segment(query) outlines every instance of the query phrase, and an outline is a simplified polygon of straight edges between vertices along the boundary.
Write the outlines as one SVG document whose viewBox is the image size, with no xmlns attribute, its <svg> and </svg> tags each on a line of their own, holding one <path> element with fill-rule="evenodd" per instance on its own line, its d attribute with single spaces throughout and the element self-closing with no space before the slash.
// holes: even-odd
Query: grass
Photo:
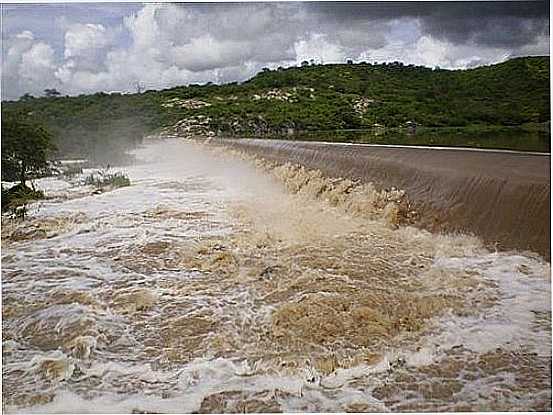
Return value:
<svg viewBox="0 0 553 415">
<path fill-rule="evenodd" d="M 8 189 L 2 189 L 1 194 L 2 197 L 1 206 L 2 213 L 9 212 L 14 218 L 23 219 L 25 218 L 27 210 L 26 208 L 29 203 L 33 201 L 43 199 L 45 194 L 41 191 L 38 191 L 20 183 Z"/>
<path fill-rule="evenodd" d="M 276 135 L 270 138 L 279 139 L 313 141 L 345 142 L 371 144 L 430 146 L 442 146 L 516 150 L 521 151 L 550 152 L 551 145 L 549 131 L 543 129 L 542 126 L 536 127 L 530 125 L 517 127 L 493 126 L 445 127 L 419 127 L 413 135 L 404 130 L 398 129 L 387 129 L 380 131 L 371 130 L 325 131 L 317 131 L 296 134 L 292 136 Z"/>
<path fill-rule="evenodd" d="M 108 170 L 100 170 L 85 177 L 84 184 L 94 186 L 99 189 L 103 189 L 105 187 L 117 188 L 126 187 L 131 185 L 130 179 L 126 175 L 121 172 L 108 173 Z"/>
</svg>

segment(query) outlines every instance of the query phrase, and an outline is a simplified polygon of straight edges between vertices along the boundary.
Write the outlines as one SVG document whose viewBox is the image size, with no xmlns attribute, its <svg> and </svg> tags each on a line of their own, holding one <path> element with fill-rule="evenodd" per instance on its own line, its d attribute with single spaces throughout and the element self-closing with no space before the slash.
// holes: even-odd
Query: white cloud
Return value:
<svg viewBox="0 0 553 415">
<path fill-rule="evenodd" d="M 104 26 L 100 24 L 74 24 L 76 25 L 71 25 L 65 34 L 65 43 L 64 58 L 70 58 L 84 56 L 95 50 L 101 50 L 111 43 L 109 34 Z"/>
<path fill-rule="evenodd" d="M 29 50 L 25 51 L 21 56 L 21 61 L 19 71 L 21 78 L 21 82 L 29 86 L 30 90 L 37 92 L 49 87 L 58 86 L 54 74 L 56 68 L 55 64 L 54 51 L 50 46 L 41 42 L 39 42 L 32 45 Z"/>
<path fill-rule="evenodd" d="M 255 60 L 255 55 L 249 47 L 248 42 L 218 40 L 208 34 L 200 37 L 193 38 L 189 43 L 171 48 L 168 52 L 168 60 L 178 66 L 195 72 L 199 71 L 216 69 L 220 67 L 231 66 L 248 61 Z"/>
<path fill-rule="evenodd" d="M 266 30 L 275 14 L 285 16 L 281 7 L 268 7 L 259 14 L 252 13 L 248 16 L 242 16 L 244 23 L 231 30 L 232 24 L 239 17 L 234 8 L 215 16 L 211 13 L 199 12 L 193 13 L 185 7 L 168 4 L 146 4 L 138 13 L 125 17 L 124 24 L 130 38 L 130 45 L 125 48 L 112 48 L 102 61 L 102 65 L 83 65 L 81 59 L 92 54 L 92 48 L 86 46 L 104 41 L 106 31 L 92 25 L 80 25 L 78 41 L 72 31 L 70 43 L 66 34 L 65 62 L 58 68 L 57 75 L 69 93 L 90 92 L 97 90 L 133 90 L 135 81 L 139 81 L 149 88 L 160 88 L 189 83 L 201 83 L 209 81 L 222 82 L 245 79 L 252 76 L 267 64 L 277 65 L 296 60 L 294 45 L 296 34 L 285 34 L 275 31 Z M 204 26 L 207 31 L 197 30 Z M 80 52 L 77 57 L 75 49 Z"/>
<path fill-rule="evenodd" d="M 399 41 L 391 42 L 382 48 L 376 49 L 361 55 L 360 60 L 383 62 L 400 61 L 405 63 L 430 67 L 440 67 L 445 69 L 466 68 L 479 65 L 502 62 L 510 56 L 509 50 L 504 48 L 484 47 L 478 47 L 475 45 L 454 45 L 446 41 L 436 39 L 428 35 L 420 36 L 415 42 L 403 42 Z"/>
<path fill-rule="evenodd" d="M 25 40 L 34 40 L 34 36 L 32 32 L 27 30 L 24 31 L 16 35 L 16 39 Z"/>
<path fill-rule="evenodd" d="M 33 45 L 34 39 L 33 33 L 29 31 L 24 31 L 24 32 L 17 34 L 11 41 L 3 60 L 3 73 L 7 75 L 14 75 L 18 72 L 23 53 L 30 49 Z"/>
<path fill-rule="evenodd" d="M 516 48 L 477 45 L 468 40 L 464 44 L 428 33 L 421 19 L 411 16 L 357 16 L 350 13 L 332 15 L 313 11 L 309 5 L 290 3 L 194 4 L 150 3 L 117 20 L 86 22 L 81 15 L 78 22 L 62 15 L 56 18 L 64 23 L 55 26 L 60 35 L 47 41 L 26 30 L 20 30 L 4 39 L 2 82 L 4 96 L 15 98 L 27 92 L 39 94 L 46 88 L 58 88 L 64 95 L 117 90 L 133 90 L 137 80 L 150 89 L 163 88 L 190 83 L 242 81 L 252 76 L 263 67 L 287 66 L 313 59 L 327 63 L 343 62 L 347 59 L 374 61 L 394 61 L 447 68 L 465 67 L 502 61 L 507 56 L 530 54 L 549 54 L 549 35 L 537 36 L 532 42 Z"/>
<path fill-rule="evenodd" d="M 2 76 L 3 90 L 17 91 L 9 95 L 16 97 L 25 93 L 39 94 L 46 88 L 53 87 L 57 87 L 58 83 L 54 75 L 56 68 L 55 57 L 55 53 L 52 47 L 44 42 L 36 41 L 32 32 L 28 31 L 23 31 L 15 36 L 11 41 L 8 47 L 3 63 L 3 72 Z"/>
<path fill-rule="evenodd" d="M 295 45 L 296 59 L 299 61 L 309 61 L 310 59 L 314 59 L 318 62 L 331 63 L 344 62 L 346 55 L 344 48 L 339 45 L 330 42 L 324 34 L 314 34 L 309 39 L 297 41 Z"/>
</svg>

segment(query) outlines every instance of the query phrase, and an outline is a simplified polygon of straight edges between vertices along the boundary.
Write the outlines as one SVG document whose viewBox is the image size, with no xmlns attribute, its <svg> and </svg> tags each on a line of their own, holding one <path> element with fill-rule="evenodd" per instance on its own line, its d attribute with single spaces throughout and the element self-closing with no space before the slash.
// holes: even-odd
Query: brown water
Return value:
<svg viewBox="0 0 553 415">
<path fill-rule="evenodd" d="M 228 139 L 217 142 L 281 164 L 287 162 L 298 163 L 308 168 L 320 170 L 329 177 L 344 177 L 366 183 L 373 182 L 380 188 L 399 187 L 407 192 L 414 207 L 420 214 L 417 226 L 436 232 L 460 232 L 466 234 L 472 233 L 483 239 L 488 246 L 504 250 L 510 249 L 535 251 L 550 259 L 550 155 L 488 150 L 478 151 L 440 148 L 436 149 L 390 146 L 378 146 L 341 143 L 299 142 L 249 139 L 237 140 Z"/>
<path fill-rule="evenodd" d="M 4 223 L 2 234 L 3 364 L 3 407 L 8 412 L 190 412 L 480 410 L 547 410 L 551 408 L 551 319 L 549 263 L 530 253 L 488 251 L 476 237 L 437 235 L 409 226 L 420 216 L 402 189 L 382 190 L 368 184 L 324 177 L 319 173 L 292 165 L 276 166 L 245 155 L 172 139 L 151 142 L 136 153 L 141 162 L 127 169 L 133 186 L 98 195 L 78 184 L 46 179 L 37 184 L 57 197 L 36 206 L 29 223 Z"/>
</svg>

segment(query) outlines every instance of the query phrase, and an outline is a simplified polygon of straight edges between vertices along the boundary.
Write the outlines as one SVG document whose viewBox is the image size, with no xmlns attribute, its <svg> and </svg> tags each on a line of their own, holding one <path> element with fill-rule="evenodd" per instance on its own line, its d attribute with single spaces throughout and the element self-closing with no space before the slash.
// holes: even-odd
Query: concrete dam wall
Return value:
<svg viewBox="0 0 553 415">
<path fill-rule="evenodd" d="M 225 139 L 212 141 L 279 163 L 297 163 L 311 169 L 319 169 L 327 177 L 341 177 L 370 182 L 381 188 L 394 187 L 405 190 L 420 218 L 416 225 L 433 232 L 457 232 L 473 234 L 481 238 L 488 246 L 502 250 L 516 249 L 535 251 L 550 261 L 550 155 L 501 151 L 486 151 L 464 149 L 379 146 L 343 143 L 302 142 L 278 140 L 246 139 Z"/>
</svg>

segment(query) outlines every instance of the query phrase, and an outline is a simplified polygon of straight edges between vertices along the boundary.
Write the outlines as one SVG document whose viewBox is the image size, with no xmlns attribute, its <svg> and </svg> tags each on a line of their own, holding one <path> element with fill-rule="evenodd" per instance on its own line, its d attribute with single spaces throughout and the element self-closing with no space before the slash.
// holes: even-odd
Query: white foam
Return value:
<svg viewBox="0 0 553 415">
<path fill-rule="evenodd" d="M 209 395 L 234 391 L 273 393 L 283 410 L 289 412 L 344 412 L 352 404 L 364 405 L 371 410 L 386 411 L 386 407 L 376 400 L 367 390 L 351 385 L 358 379 L 370 380 L 372 376 L 386 372 L 400 356 L 407 366 L 423 366 L 438 361 L 444 349 L 460 345 L 480 353 L 503 347 L 530 347 L 542 356 L 551 356 L 551 331 L 536 323 L 536 314 L 551 312 L 549 265 L 521 255 L 481 253 L 481 249 L 470 241 L 452 249 L 436 250 L 443 255 L 454 250 L 463 256 L 438 258 L 433 264 L 435 268 L 475 271 L 483 281 L 497 285 L 498 303 L 479 314 L 463 317 L 449 314 L 436 321 L 434 334 L 408 349 L 391 351 L 375 366 L 360 365 L 323 376 L 311 368 L 298 375 L 283 375 L 246 360 L 213 359 L 203 358 L 162 370 L 131 354 L 144 347 L 141 339 L 126 330 L 132 322 L 109 308 L 104 310 L 82 305 L 43 307 L 42 311 L 27 316 L 52 322 L 53 330 L 61 331 L 81 318 L 93 318 L 96 326 L 112 335 L 112 341 L 102 350 L 95 350 L 86 362 L 68 358 L 72 368 L 63 375 L 52 402 L 27 408 L 5 407 L 8 412 L 37 413 L 128 413 L 134 410 L 169 413 L 198 412 L 203 400 Z M 127 167 L 125 171 L 131 179 L 132 186 L 107 193 L 42 204 L 36 215 L 48 217 L 83 212 L 87 219 L 57 238 L 23 242 L 5 249 L 3 263 L 4 271 L 26 270 L 22 275 L 15 274 L 4 282 L 3 292 L 40 303 L 53 288 L 71 291 L 88 291 L 108 302 L 119 293 L 149 284 L 160 302 L 169 289 L 156 286 L 157 276 L 155 272 L 136 272 L 107 262 L 99 256 L 160 240 L 189 241 L 196 237 L 224 233 L 229 222 L 226 212 L 229 202 L 258 199 L 273 192 L 275 184 L 245 164 L 231 165 L 228 161 L 212 159 L 192 146 L 175 140 L 139 149 L 136 156 L 149 163 Z M 225 307 L 226 296 L 212 301 L 198 293 L 194 298 L 196 309 L 188 309 L 191 316 L 198 308 L 241 320 L 244 326 L 267 322 L 273 309 L 272 305 L 253 306 L 252 294 L 246 286 L 228 290 L 225 295 L 244 306 L 238 311 Z M 199 227 L 169 218 L 150 221 L 143 213 L 160 206 L 165 209 L 204 211 L 222 221 L 212 228 Z M 88 391 L 89 400 L 77 393 L 74 385 L 92 379 L 101 379 L 101 386 Z M 42 188 L 63 193 L 72 189 L 52 179 L 40 182 Z M 24 341 L 17 343 L 4 342 L 6 350 L 14 353 L 26 347 Z M 430 236 L 414 228 L 402 228 L 405 237 Z M 117 390 L 129 379 L 137 383 L 132 392 Z M 172 299 L 185 302 L 189 295 L 176 292 Z M 130 355 L 110 354 L 109 347 L 123 350 Z M 24 371 L 29 369 L 28 362 L 20 362 Z M 16 363 L 10 362 L 10 370 L 17 370 Z M 436 237 L 438 241 L 446 241 L 447 237 Z"/>
<path fill-rule="evenodd" d="M 516 349 L 522 347 L 528 347 L 542 356 L 551 356 L 551 328 L 536 325 L 536 313 L 551 314 L 551 285 L 549 264 L 528 257 L 503 253 L 491 253 L 474 257 L 440 258 L 432 266 L 447 269 L 477 271 L 484 280 L 497 284 L 498 303 L 477 316 L 460 317 L 450 314 L 438 319 L 439 333 L 427 339 L 427 345 L 424 352 L 424 356 L 431 356 L 437 353 L 438 349 L 445 350 L 455 346 L 461 346 L 481 354 L 499 348 Z M 428 358 L 424 358 L 418 363 L 419 357 L 412 359 L 414 364 L 427 364 Z M 526 272 L 520 271 L 522 266 Z"/>
</svg>

